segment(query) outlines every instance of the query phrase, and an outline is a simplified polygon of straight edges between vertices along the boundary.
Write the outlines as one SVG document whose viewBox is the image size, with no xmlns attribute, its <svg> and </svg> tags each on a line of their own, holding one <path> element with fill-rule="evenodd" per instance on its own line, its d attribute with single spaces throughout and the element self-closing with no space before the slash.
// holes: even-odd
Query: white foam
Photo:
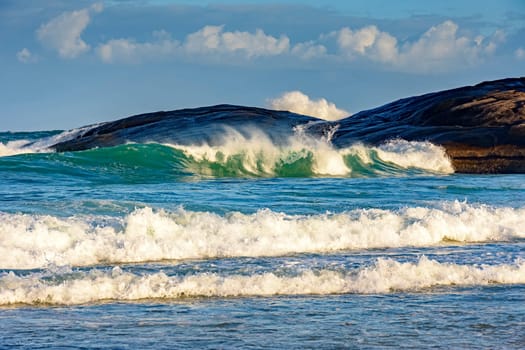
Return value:
<svg viewBox="0 0 525 350">
<path fill-rule="evenodd" d="M 387 142 L 375 148 L 380 159 L 384 161 L 393 163 L 404 168 L 418 168 L 447 174 L 455 172 L 444 149 L 429 142 L 411 142 L 400 139 L 395 139 Z"/>
<path fill-rule="evenodd" d="M 20 154 L 35 153 L 40 151 L 39 147 L 34 147 L 30 146 L 31 142 L 30 140 L 18 140 L 14 141 L 10 141 L 4 144 L 0 142 L 0 157 L 11 156 Z"/>
<path fill-rule="evenodd" d="M 0 157 L 11 156 L 20 154 L 41 153 L 48 153 L 53 151 L 50 147 L 57 143 L 69 140 L 81 135 L 87 131 L 102 124 L 97 124 L 84 127 L 61 132 L 61 133 L 51 136 L 35 140 L 25 140 L 27 139 L 10 141 L 6 143 L 0 143 Z"/>
<path fill-rule="evenodd" d="M 221 216 L 213 213 L 188 211 L 181 208 L 173 212 L 144 208 L 136 210 L 123 219 L 109 219 L 105 217 L 80 217 L 60 218 L 49 216 L 0 213 L 0 268 L 21 269 L 37 268 L 52 265 L 84 266 L 109 262 L 138 262 L 159 260 L 251 256 L 276 256 L 296 253 L 329 252 L 340 250 L 414 246 L 422 247 L 443 244 L 451 240 L 459 242 L 477 242 L 506 241 L 525 237 L 525 209 L 501 208 L 455 202 L 445 202 L 434 208 L 420 207 L 404 208 L 396 211 L 377 209 L 359 209 L 336 214 L 308 215 L 290 215 L 265 209 L 252 214 L 234 212 Z"/>
<path fill-rule="evenodd" d="M 188 165 L 188 170 L 195 173 L 205 175 L 215 175 L 210 163 L 226 166 L 230 164 L 238 167 L 240 172 L 245 175 L 264 176 L 272 176 L 279 175 L 278 169 L 284 165 L 293 163 L 301 159 L 311 159 L 311 172 L 318 176 L 350 176 L 353 170 L 346 162 L 346 157 L 355 156 L 368 165 L 373 163 L 373 155 L 377 154 L 381 161 L 391 163 L 400 168 L 417 168 L 438 173 L 449 174 L 455 172 L 444 149 L 428 142 L 393 140 L 377 147 L 364 145 L 359 143 L 346 148 L 339 149 L 334 147 L 331 143 L 330 137 L 314 138 L 305 134 L 302 128 L 296 128 L 295 135 L 291 137 L 282 145 L 276 145 L 262 131 L 252 130 L 248 137 L 233 129 L 228 129 L 219 146 L 211 146 L 207 144 L 187 146 L 181 145 L 167 145 L 184 152 L 188 158 L 195 161 Z"/>
<path fill-rule="evenodd" d="M 108 272 L 97 270 L 70 273 L 50 278 L 42 273 L 20 276 L 10 272 L 0 277 L 0 305 L 13 304 L 78 304 L 98 302 L 106 300 L 125 301 L 156 298 L 171 299 L 186 297 L 231 297 L 293 295 L 322 295 L 352 293 L 386 293 L 400 291 L 419 291 L 438 286 L 473 286 L 495 284 L 525 284 L 525 262 L 490 266 L 484 265 L 478 266 L 443 263 L 423 257 L 415 263 L 403 263 L 390 259 L 379 258 L 374 265 L 350 271 L 318 270 L 304 270 L 296 275 L 285 276 L 270 272 L 261 274 L 245 275 L 222 275 L 214 273 L 200 273 L 183 277 L 169 276 L 162 272 L 141 275 L 123 271 L 117 267 Z"/>
</svg>

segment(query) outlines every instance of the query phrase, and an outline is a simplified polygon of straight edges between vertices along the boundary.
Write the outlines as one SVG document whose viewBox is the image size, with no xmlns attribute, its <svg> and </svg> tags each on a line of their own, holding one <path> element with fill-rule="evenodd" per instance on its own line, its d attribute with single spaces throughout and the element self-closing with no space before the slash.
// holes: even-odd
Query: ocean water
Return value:
<svg viewBox="0 0 525 350">
<path fill-rule="evenodd" d="M 374 148 L 358 144 L 337 150 L 327 140 L 314 140 L 299 134 L 284 146 L 275 145 L 261 133 L 251 137 L 233 135 L 222 145 L 131 144 L 76 152 L 52 153 L 47 147 L 76 133 L 53 131 L 29 133 L 0 133 L 0 345 L 4 348 L 196 348 L 449 348 L 512 349 L 525 348 L 525 175 L 455 175 L 443 150 L 429 143 L 394 140 Z"/>
</svg>

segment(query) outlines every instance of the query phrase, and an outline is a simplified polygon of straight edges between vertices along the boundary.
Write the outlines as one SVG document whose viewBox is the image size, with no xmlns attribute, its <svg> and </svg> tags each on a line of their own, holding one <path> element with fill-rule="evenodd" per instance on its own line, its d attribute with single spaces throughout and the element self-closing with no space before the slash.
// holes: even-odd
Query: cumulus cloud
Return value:
<svg viewBox="0 0 525 350">
<path fill-rule="evenodd" d="M 351 58 L 357 55 L 366 56 L 374 60 L 385 62 L 393 61 L 398 54 L 397 39 L 388 33 L 380 31 L 376 26 L 368 26 L 354 31 L 347 27 L 343 28 L 338 32 L 337 39 L 338 46 L 344 55 Z"/>
<path fill-rule="evenodd" d="M 153 33 L 154 41 L 141 43 L 137 42 L 133 39 L 113 39 L 97 47 L 97 53 L 101 60 L 107 63 L 121 62 L 136 63 L 149 59 L 161 59 L 176 54 L 180 46 L 179 42 L 172 39 L 168 32 L 162 31 L 157 31 Z"/>
<path fill-rule="evenodd" d="M 327 101 L 326 99 L 322 98 L 315 100 L 310 99 L 308 96 L 300 91 L 292 91 L 283 93 L 279 98 L 269 99 L 267 102 L 268 107 L 277 110 L 287 110 L 291 112 L 308 115 L 327 120 L 337 120 L 349 116 L 350 112 L 337 108 L 335 104 Z"/>
<path fill-rule="evenodd" d="M 295 56 L 299 57 L 306 60 L 324 57 L 327 53 L 327 49 L 324 45 L 318 44 L 313 41 L 306 42 L 297 44 L 292 48 L 291 53 Z"/>
<path fill-rule="evenodd" d="M 91 19 L 93 13 L 101 12 L 103 8 L 102 4 L 95 4 L 90 7 L 75 11 L 65 12 L 46 23 L 40 26 L 36 33 L 39 41 L 45 46 L 57 51 L 60 57 L 69 59 L 74 58 L 88 51 L 90 47 L 81 37 L 82 32 L 85 30 Z"/>
<path fill-rule="evenodd" d="M 470 64 L 479 61 L 482 57 L 492 54 L 505 39 L 503 31 L 498 30 L 489 37 L 460 35 L 458 29 L 458 25 L 452 21 L 448 20 L 430 28 L 416 40 L 401 42 L 391 34 L 381 31 L 375 26 L 369 26 L 356 30 L 344 28 L 332 34 L 337 38 L 338 47 L 343 56 L 352 59 L 361 57 L 369 60 L 388 64 L 392 67 L 405 70 L 425 71 L 435 69 L 445 69 L 455 65 Z"/>
<path fill-rule="evenodd" d="M 163 30 L 154 32 L 153 40 L 148 42 L 138 42 L 133 39 L 113 39 L 97 46 L 97 55 L 106 63 L 122 62 L 137 63 L 146 60 L 159 59 L 185 55 L 193 56 L 198 55 L 206 56 L 210 54 L 221 55 L 219 54 L 241 55 L 246 58 L 252 58 L 264 56 L 274 56 L 283 54 L 289 51 L 290 45 L 289 39 L 284 35 L 278 38 L 265 34 L 263 30 L 258 29 L 253 33 L 236 31 L 232 32 L 224 31 L 224 26 L 206 26 L 201 29 L 186 36 L 183 43 L 173 39 L 169 33 Z"/>
<path fill-rule="evenodd" d="M 34 63 L 38 61 L 38 58 L 32 53 L 31 53 L 29 49 L 25 48 L 23 48 L 23 49 L 18 52 L 17 52 L 16 56 L 18 60 L 19 61 L 23 63 Z"/>
<path fill-rule="evenodd" d="M 490 37 L 477 36 L 473 37 L 458 34 L 458 25 L 451 21 L 446 21 L 436 26 L 432 27 L 426 32 L 414 43 L 407 44 L 397 58 L 397 64 L 406 67 L 414 67 L 424 69 L 438 68 L 456 63 L 461 64 L 468 64 L 475 63 L 484 56 L 488 54 L 492 54 L 500 43 L 504 41 L 504 37 L 503 32 L 497 31 Z"/>
<path fill-rule="evenodd" d="M 243 54 L 248 57 L 269 56 L 279 55 L 289 50 L 290 44 L 289 38 L 285 36 L 277 38 L 266 34 L 262 29 L 257 29 L 255 33 L 235 31 L 233 32 L 225 32 L 222 26 L 205 26 L 202 29 L 187 36 L 184 45 L 184 49 L 190 53 L 233 53 L 235 52 Z"/>
<path fill-rule="evenodd" d="M 207 25 L 179 40 L 174 39 L 165 31 L 155 32 L 151 41 L 139 42 L 132 38 L 113 39 L 98 45 L 96 53 L 104 63 L 126 62 L 137 63 L 149 60 L 187 58 L 195 58 L 219 62 L 234 58 L 252 59 L 271 56 L 280 56 L 290 60 L 325 60 L 330 63 L 343 64 L 358 62 L 371 62 L 385 69 L 418 73 L 453 70 L 473 65 L 492 55 L 505 40 L 505 32 L 498 30 L 488 36 L 463 33 L 455 22 L 447 20 L 430 28 L 415 39 L 403 40 L 372 25 L 354 29 L 345 27 L 327 34 L 321 34 L 317 39 L 301 42 L 291 43 L 289 36 L 283 35 L 278 37 L 267 34 L 260 28 L 253 31 L 226 31 L 224 25 Z M 81 39 L 80 35 L 87 25 L 91 13 L 102 9 L 93 7 L 86 9 L 65 13 L 39 28 L 39 36 L 42 41 L 57 49 L 62 57 L 72 58 L 88 50 L 90 46 Z M 523 54 L 518 50 L 515 54 L 518 59 Z"/>
</svg>

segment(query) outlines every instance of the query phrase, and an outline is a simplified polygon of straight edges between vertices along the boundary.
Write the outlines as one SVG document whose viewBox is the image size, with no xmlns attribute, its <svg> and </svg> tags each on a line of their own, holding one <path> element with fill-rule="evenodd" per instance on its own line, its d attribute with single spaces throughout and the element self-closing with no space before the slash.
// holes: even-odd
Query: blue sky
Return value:
<svg viewBox="0 0 525 350">
<path fill-rule="evenodd" d="M 343 114 L 374 107 L 398 98 L 500 78 L 525 75 L 525 0 L 390 1 L 374 0 L 339 1 L 218 1 L 118 0 L 107 1 L 27 0 L 1 0 L 0 5 L 0 105 L 0 131 L 66 129 L 140 113 L 225 103 L 292 109 L 301 105 L 317 110 L 327 104 Z"/>
</svg>

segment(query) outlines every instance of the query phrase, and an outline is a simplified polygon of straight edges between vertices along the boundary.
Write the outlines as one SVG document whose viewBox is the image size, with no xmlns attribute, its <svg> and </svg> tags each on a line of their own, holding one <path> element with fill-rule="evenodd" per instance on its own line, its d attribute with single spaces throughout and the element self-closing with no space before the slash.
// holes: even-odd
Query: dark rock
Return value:
<svg viewBox="0 0 525 350">
<path fill-rule="evenodd" d="M 340 126 L 334 136 L 334 143 L 341 148 L 357 141 L 374 144 L 393 138 L 400 138 L 412 141 L 421 141 L 426 140 L 443 146 L 451 158 L 455 171 L 465 173 L 525 173 L 525 78 L 514 78 L 480 83 L 476 85 L 422 95 L 399 100 L 371 110 L 363 111 L 339 122 Z"/>
<path fill-rule="evenodd" d="M 262 130 L 276 143 L 280 143 L 293 134 L 294 127 L 319 120 L 315 118 L 284 111 L 274 111 L 260 108 L 226 105 L 215 106 L 142 114 L 106 123 L 93 127 L 71 139 L 51 146 L 58 152 L 84 150 L 96 147 L 110 147 L 130 142 L 141 143 L 154 142 L 187 145 L 200 144 L 219 145 L 227 134 L 232 129 L 248 137 L 253 130 Z"/>
</svg>

